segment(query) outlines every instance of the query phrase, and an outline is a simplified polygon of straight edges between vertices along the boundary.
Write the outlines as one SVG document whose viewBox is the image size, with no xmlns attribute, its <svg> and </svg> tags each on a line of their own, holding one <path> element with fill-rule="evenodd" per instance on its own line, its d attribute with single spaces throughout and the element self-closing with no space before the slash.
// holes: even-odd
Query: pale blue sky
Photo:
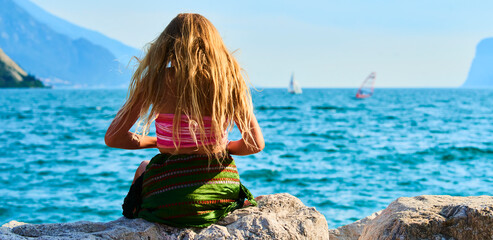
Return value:
<svg viewBox="0 0 493 240">
<path fill-rule="evenodd" d="M 482 39 L 493 36 L 493 1 L 415 0 L 411 1 L 385 0 L 365 1 L 359 0 L 307 1 L 185 1 L 144 0 L 140 1 L 118 0 L 31 0 L 42 8 L 73 23 L 102 33 L 139 49 L 158 35 L 175 15 L 181 12 L 197 12 L 210 19 L 219 30 L 230 50 L 240 49 L 236 56 L 254 84 L 258 86 L 275 87 L 286 87 L 293 71 L 302 87 L 357 87 L 371 71 L 377 71 L 376 87 L 459 87 L 466 79 L 475 51 L 476 44 Z"/>
</svg>

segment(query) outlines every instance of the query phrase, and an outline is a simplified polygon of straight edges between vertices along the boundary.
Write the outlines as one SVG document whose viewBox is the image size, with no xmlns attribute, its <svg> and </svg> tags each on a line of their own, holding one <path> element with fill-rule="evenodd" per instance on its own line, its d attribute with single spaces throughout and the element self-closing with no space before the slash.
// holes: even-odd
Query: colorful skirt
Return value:
<svg viewBox="0 0 493 240">
<path fill-rule="evenodd" d="M 213 159 L 209 162 L 208 157 L 204 155 L 196 155 L 184 154 L 180 155 L 158 154 L 149 163 L 144 174 L 133 184 L 124 202 L 124 215 L 131 218 L 136 217 L 142 218 L 152 222 L 157 222 L 178 227 L 205 227 L 211 225 L 232 211 L 242 207 L 246 198 L 255 206 L 255 201 L 251 193 L 241 184 L 238 172 L 233 158 L 229 155 L 223 159 Z"/>
</svg>

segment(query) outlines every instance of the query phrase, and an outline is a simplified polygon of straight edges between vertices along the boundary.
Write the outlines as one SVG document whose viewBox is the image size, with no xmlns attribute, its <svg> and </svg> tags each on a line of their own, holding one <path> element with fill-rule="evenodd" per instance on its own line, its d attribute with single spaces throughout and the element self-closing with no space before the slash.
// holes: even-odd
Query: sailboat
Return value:
<svg viewBox="0 0 493 240">
<path fill-rule="evenodd" d="M 288 92 L 292 94 L 300 94 L 302 93 L 302 89 L 301 88 L 298 84 L 294 79 L 294 72 L 291 76 L 291 78 L 290 83 L 288 88 Z"/>
<path fill-rule="evenodd" d="M 372 96 L 374 91 L 374 86 L 376 75 L 376 74 L 377 73 L 373 72 L 368 75 L 368 76 L 363 82 L 361 86 L 358 90 L 356 94 L 356 98 L 360 99 L 367 98 Z"/>
</svg>

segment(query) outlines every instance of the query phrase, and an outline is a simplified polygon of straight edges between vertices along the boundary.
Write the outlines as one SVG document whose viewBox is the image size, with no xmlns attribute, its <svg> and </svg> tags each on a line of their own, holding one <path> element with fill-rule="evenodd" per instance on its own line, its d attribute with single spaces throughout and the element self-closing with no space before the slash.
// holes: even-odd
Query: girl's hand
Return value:
<svg viewBox="0 0 493 240">
<path fill-rule="evenodd" d="M 250 128 L 252 139 L 249 139 L 250 142 L 247 144 L 244 139 L 242 139 L 235 141 L 231 141 L 227 144 L 226 149 L 230 154 L 235 155 L 248 155 L 257 153 L 263 150 L 265 146 L 265 142 L 259 125 L 255 116 L 252 114 L 250 121 Z M 243 128 L 238 130 L 243 133 Z"/>
<path fill-rule="evenodd" d="M 155 137 L 147 136 L 141 137 L 143 136 L 137 136 L 140 138 L 139 141 L 139 148 L 157 148 L 157 138 Z M 134 133 L 133 133 L 133 134 L 137 135 Z"/>
<path fill-rule="evenodd" d="M 149 146 L 147 147 L 149 148 L 157 148 L 157 137 L 154 137 L 146 136 L 142 139 L 141 140 L 141 145 Z"/>
</svg>

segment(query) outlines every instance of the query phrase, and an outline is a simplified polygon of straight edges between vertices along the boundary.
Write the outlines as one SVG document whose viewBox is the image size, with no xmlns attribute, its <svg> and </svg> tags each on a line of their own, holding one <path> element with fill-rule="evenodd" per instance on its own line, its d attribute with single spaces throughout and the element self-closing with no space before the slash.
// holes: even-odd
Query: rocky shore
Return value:
<svg viewBox="0 0 493 240">
<path fill-rule="evenodd" d="M 329 239 L 328 227 L 325 217 L 313 208 L 306 207 L 300 200 L 290 194 L 276 194 L 266 196 L 258 201 L 259 207 L 249 207 L 237 210 L 230 214 L 219 222 L 206 228 L 193 228 L 181 229 L 159 224 L 151 223 L 141 219 L 130 220 L 123 217 L 115 221 L 105 223 L 83 222 L 48 224 L 24 224 L 13 221 L 0 228 L 0 239 L 16 240 L 21 239 L 126 239 L 130 240 L 137 239 L 222 239 Z"/>
<path fill-rule="evenodd" d="M 329 230 L 331 240 L 384 239 L 397 239 L 401 240 L 412 239 L 447 240 L 482 240 L 493 239 L 493 196 L 461 197 L 455 197 L 444 195 L 424 195 L 415 197 L 401 197 L 394 201 L 385 209 L 372 215 L 348 225 L 343 226 L 336 229 Z"/>
<path fill-rule="evenodd" d="M 409 198 L 403 197 L 396 200 L 383 210 L 351 224 L 329 230 L 325 217 L 313 208 L 306 207 L 300 200 L 293 196 L 285 193 L 266 196 L 259 201 L 259 207 L 249 207 L 235 211 L 219 222 L 207 228 L 192 228 L 182 229 L 151 223 L 141 219 L 132 220 L 124 218 L 105 223 L 82 222 L 50 224 L 28 224 L 12 221 L 0 227 L 0 239 L 134 239 L 325 239 L 347 240 L 368 239 L 458 239 L 465 239 L 469 240 L 480 239 L 493 239 L 493 197 L 489 196 L 468 197 L 436 196 L 428 195 Z"/>
</svg>

